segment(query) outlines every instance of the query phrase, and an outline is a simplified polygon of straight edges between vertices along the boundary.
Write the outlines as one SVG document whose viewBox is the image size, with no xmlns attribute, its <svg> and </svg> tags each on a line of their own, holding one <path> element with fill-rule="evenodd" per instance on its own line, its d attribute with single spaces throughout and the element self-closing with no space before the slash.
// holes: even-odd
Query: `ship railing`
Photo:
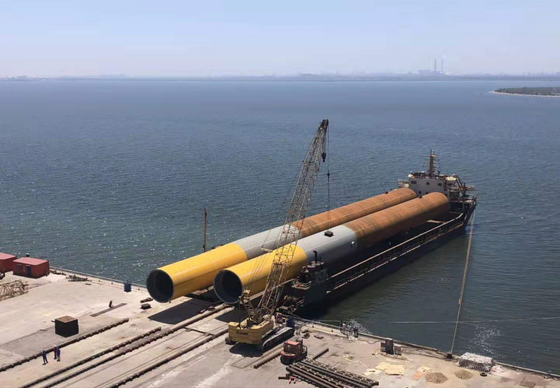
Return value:
<svg viewBox="0 0 560 388">
<path fill-rule="evenodd" d="M 331 285 L 330 289 L 334 290 L 348 283 L 349 278 L 357 278 L 371 271 L 388 263 L 398 257 L 412 251 L 441 236 L 461 227 L 462 225 L 461 219 L 465 217 L 465 213 L 461 213 L 456 217 L 435 227 L 412 238 L 362 261 L 336 274 L 331 277 Z"/>
</svg>

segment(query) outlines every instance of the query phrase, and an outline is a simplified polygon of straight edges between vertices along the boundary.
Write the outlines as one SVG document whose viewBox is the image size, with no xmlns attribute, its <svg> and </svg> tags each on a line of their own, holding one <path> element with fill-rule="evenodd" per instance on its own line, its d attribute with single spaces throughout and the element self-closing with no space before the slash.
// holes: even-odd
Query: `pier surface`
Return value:
<svg viewBox="0 0 560 388">
<path fill-rule="evenodd" d="M 289 381 L 277 378 L 286 375 L 286 368 L 277 357 L 255 369 L 266 356 L 279 352 L 279 346 L 263 355 L 251 347 L 240 345 L 231 346 L 224 343 L 227 322 L 241 318 L 241 312 L 230 307 L 196 299 L 180 298 L 166 305 L 150 301 L 151 309 L 141 309 L 141 301 L 150 298 L 145 288 L 134 286 L 126 293 L 122 283 L 90 277 L 85 281 L 69 281 L 68 273 L 51 275 L 38 279 L 21 278 L 8 273 L 0 284 L 18 279 L 28 283 L 28 293 L 0 301 L 0 386 L 73 387 L 210 387 L 289 387 Z M 381 339 L 373 336 L 348 337 L 335 328 L 307 323 L 298 330 L 308 338 L 304 340 L 312 356 L 328 346 L 329 350 L 317 360 L 346 371 L 378 381 L 381 387 L 560 387 L 560 380 L 543 374 L 496 364 L 485 377 L 479 372 L 458 367 L 457 360 L 446 360 L 443 353 L 409 344 L 402 344 L 402 355 L 387 355 L 380 351 Z M 54 320 L 63 316 L 78 318 L 80 333 L 66 338 L 54 333 Z M 57 345 L 61 350 L 61 361 L 55 361 L 52 350 Z M 48 364 L 44 365 L 40 352 L 47 349 Z M 303 381 L 297 381 L 302 386 L 311 386 Z"/>
</svg>

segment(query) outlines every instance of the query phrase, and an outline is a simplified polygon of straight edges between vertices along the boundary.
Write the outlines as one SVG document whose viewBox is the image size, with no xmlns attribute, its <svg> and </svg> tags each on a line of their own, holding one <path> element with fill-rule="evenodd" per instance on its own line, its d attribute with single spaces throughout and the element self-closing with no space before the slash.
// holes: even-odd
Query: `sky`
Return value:
<svg viewBox="0 0 560 388">
<path fill-rule="evenodd" d="M 120 74 L 131 76 L 172 76 L 287 75 L 303 73 L 411 72 L 433 68 L 434 58 L 445 58 L 445 71 L 452 74 L 478 73 L 513 74 L 547 72 L 560 72 L 560 0 L 368 0 L 364 1 L 266 0 L 196 1 L 176 0 L 87 0 L 60 1 L 54 0 L 0 0 L 0 76 L 66 76 Z"/>
</svg>

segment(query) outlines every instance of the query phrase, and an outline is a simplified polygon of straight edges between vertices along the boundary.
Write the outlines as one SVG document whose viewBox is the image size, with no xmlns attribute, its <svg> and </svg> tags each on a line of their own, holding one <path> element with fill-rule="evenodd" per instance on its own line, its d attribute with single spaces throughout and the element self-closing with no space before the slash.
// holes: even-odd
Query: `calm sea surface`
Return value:
<svg viewBox="0 0 560 388">
<path fill-rule="evenodd" d="M 428 82 L 278 83 L 106 81 L 90 82 L 0 82 L 0 251 L 49 258 L 54 266 L 141 283 L 151 269 L 202 251 L 202 207 L 209 210 L 209 245 L 222 244 L 281 224 L 289 192 L 306 149 L 321 119 L 331 119 L 330 156 L 332 207 L 347 204 L 392 188 L 411 171 L 422 169 L 429 149 L 437 150 L 443 172 L 459 174 L 464 181 L 477 186 L 479 196 L 469 274 L 455 352 L 475 351 L 506 362 L 560 373 L 560 120 L 560 99 L 495 95 L 488 92 L 498 87 L 547 85 L 534 82 Z M 325 313 L 324 320 L 355 319 L 374 333 L 450 350 L 456 312 L 468 238 L 466 234 L 336 305 Z M 320 212 L 326 208 L 326 169 L 322 171 L 312 212 Z"/>
</svg>

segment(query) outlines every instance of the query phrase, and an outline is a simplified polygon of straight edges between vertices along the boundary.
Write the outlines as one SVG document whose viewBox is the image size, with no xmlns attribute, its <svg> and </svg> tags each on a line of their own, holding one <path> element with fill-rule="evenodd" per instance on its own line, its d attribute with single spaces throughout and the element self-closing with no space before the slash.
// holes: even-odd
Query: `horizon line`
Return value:
<svg viewBox="0 0 560 388">
<path fill-rule="evenodd" d="M 374 78 L 378 79 L 389 78 L 442 79 L 482 77 L 485 78 L 534 78 L 547 77 L 560 78 L 560 71 L 556 72 L 496 73 L 466 73 L 458 74 L 435 72 L 419 72 L 404 73 L 378 72 L 366 73 L 362 72 L 356 73 L 307 73 L 285 74 L 244 75 L 240 74 L 223 75 L 140 75 L 116 74 L 105 74 L 65 75 L 37 76 L 23 75 L 0 75 L 0 80 L 27 80 L 94 79 L 110 79 L 114 80 L 121 79 L 190 79 L 194 80 L 223 79 L 308 79 L 318 78 L 339 79 L 361 79 Z"/>
</svg>

